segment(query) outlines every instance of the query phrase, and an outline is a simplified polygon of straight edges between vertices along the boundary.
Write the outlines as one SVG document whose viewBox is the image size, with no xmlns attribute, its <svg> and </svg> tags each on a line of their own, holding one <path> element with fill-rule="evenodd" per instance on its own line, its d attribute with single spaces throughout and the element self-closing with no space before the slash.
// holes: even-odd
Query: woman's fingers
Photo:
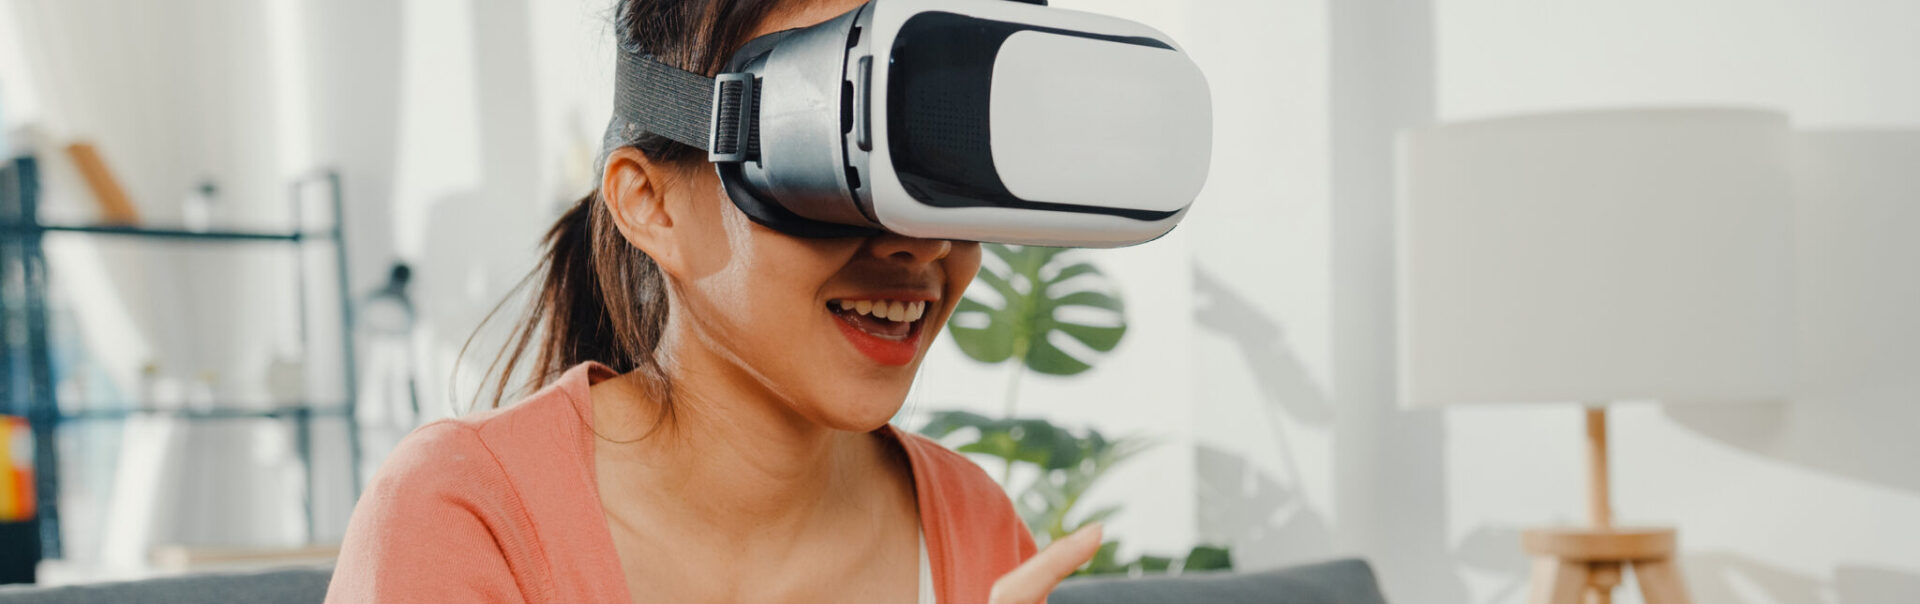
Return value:
<svg viewBox="0 0 1920 604">
<path fill-rule="evenodd" d="M 1055 541 L 1028 561 L 999 579 L 993 586 L 990 597 L 990 604 L 1042 604 L 1060 581 L 1089 560 L 1098 552 L 1101 542 L 1102 531 L 1099 523 L 1093 523 Z"/>
</svg>

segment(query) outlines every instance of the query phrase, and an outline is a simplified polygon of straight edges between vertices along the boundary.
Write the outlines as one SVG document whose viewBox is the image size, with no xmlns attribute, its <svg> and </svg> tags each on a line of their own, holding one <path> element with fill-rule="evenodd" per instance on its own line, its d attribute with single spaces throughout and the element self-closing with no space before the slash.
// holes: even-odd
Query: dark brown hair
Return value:
<svg viewBox="0 0 1920 604">
<path fill-rule="evenodd" d="M 544 236 L 544 257 L 508 298 L 538 282 L 529 308 L 482 378 L 483 388 L 492 387 L 490 406 L 502 405 L 518 369 L 525 369 L 527 383 L 516 395 L 545 386 L 568 368 L 586 361 L 598 361 L 621 373 L 637 371 L 646 376 L 663 420 L 672 415 L 671 388 L 656 353 L 668 313 L 667 284 L 656 262 L 625 239 L 616 228 L 597 187 L 564 212 Z M 613 24 L 621 52 L 644 54 L 689 71 L 711 75 L 718 72 L 733 50 L 743 45 L 777 0 L 619 0 L 614 10 Z M 609 127 L 600 162 L 603 169 L 607 152 L 622 147 L 634 147 L 655 163 L 687 164 L 704 158 L 698 150 L 653 134 Z"/>
</svg>

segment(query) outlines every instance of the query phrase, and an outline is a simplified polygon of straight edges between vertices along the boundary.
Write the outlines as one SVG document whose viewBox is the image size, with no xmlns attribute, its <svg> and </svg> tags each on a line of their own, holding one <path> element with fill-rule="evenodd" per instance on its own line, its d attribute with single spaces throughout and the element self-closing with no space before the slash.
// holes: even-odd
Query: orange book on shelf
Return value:
<svg viewBox="0 0 1920 604">
<path fill-rule="evenodd" d="M 138 222 L 138 214 L 130 199 L 94 145 L 87 142 L 76 142 L 67 146 L 66 150 L 101 207 L 103 223 L 130 225 Z"/>
<path fill-rule="evenodd" d="M 33 443 L 28 423 L 21 417 L 0 415 L 0 522 L 16 522 L 32 519 L 35 514 L 34 479 L 32 459 Z"/>
</svg>

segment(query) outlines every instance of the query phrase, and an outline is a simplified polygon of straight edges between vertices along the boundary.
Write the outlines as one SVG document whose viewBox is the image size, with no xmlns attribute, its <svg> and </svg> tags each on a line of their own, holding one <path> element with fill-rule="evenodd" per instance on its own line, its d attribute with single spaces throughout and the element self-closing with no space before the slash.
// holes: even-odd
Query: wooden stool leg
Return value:
<svg viewBox="0 0 1920 604">
<path fill-rule="evenodd" d="M 1591 574 L 1588 581 L 1592 588 L 1588 600 L 1588 604 L 1611 604 L 1611 594 L 1621 581 L 1622 575 L 1621 564 L 1614 562 L 1599 563 L 1601 562 L 1589 563 Z"/>
<path fill-rule="evenodd" d="M 1671 558 L 1636 562 L 1632 565 L 1637 578 L 1646 604 L 1689 604 L 1689 599 L 1675 564 Z"/>
<path fill-rule="evenodd" d="M 1581 604 L 1581 599 L 1588 589 L 1590 572 L 1587 564 L 1550 557 L 1538 557 L 1534 559 L 1530 582 L 1528 604 Z"/>
</svg>

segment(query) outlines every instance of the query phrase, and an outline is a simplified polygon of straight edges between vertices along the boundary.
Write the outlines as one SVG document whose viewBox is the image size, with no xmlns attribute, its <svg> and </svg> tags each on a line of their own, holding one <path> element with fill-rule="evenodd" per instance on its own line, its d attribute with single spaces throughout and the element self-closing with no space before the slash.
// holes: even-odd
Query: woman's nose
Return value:
<svg viewBox="0 0 1920 604">
<path fill-rule="evenodd" d="M 887 261 L 914 264 L 922 264 L 934 262 L 944 258 L 951 252 L 953 245 L 950 240 L 914 238 L 891 233 L 882 233 L 871 238 L 868 248 L 874 257 Z"/>
</svg>

